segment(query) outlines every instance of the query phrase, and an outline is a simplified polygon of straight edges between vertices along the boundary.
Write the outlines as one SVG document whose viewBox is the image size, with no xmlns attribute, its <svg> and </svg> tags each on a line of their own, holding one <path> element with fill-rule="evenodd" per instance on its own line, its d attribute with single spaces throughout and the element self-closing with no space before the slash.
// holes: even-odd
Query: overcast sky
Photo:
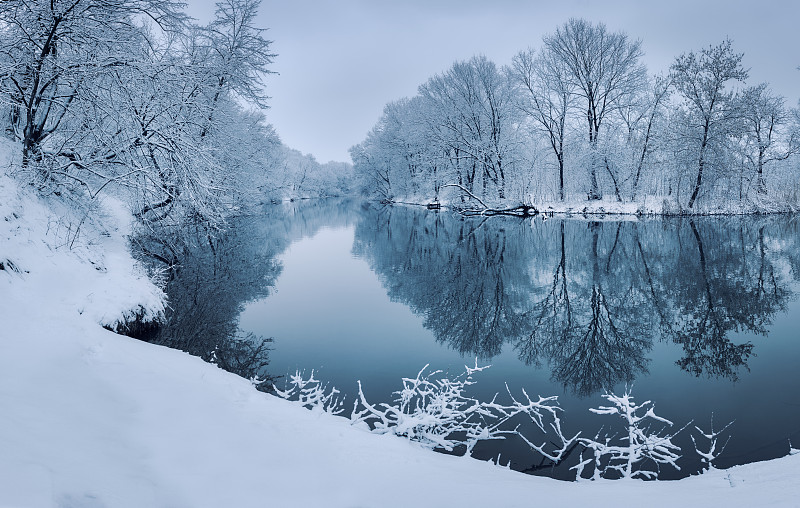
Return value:
<svg viewBox="0 0 800 508">
<path fill-rule="evenodd" d="M 416 94 L 417 87 L 435 74 L 445 71 L 452 63 L 482 53 L 500 65 L 508 64 L 515 53 L 530 46 L 538 48 L 544 36 L 573 16 L 604 23 L 612 31 L 621 30 L 642 41 L 646 63 L 651 74 L 667 70 L 676 55 L 720 43 L 726 36 L 732 38 L 736 52 L 744 52 L 744 66 L 750 69 L 750 84 L 766 81 L 794 107 L 800 95 L 800 31 L 800 3 L 796 0 L 729 0 L 725 1 L 673 0 L 656 3 L 639 1 L 579 0 L 558 1 L 470 0 L 262 0 L 259 24 L 266 29 L 277 57 L 272 69 L 280 74 L 268 77 L 268 94 L 272 97 L 267 115 L 286 145 L 315 156 L 318 161 L 349 161 L 348 148 L 363 140 L 387 102 Z M 203 0 L 189 0 L 189 13 L 206 23 L 210 18 L 215 2 Z"/>
</svg>

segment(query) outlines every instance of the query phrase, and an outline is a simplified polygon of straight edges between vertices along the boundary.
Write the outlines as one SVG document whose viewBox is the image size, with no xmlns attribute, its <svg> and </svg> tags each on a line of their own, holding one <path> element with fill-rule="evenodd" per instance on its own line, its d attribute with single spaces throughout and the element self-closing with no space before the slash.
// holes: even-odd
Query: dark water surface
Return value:
<svg viewBox="0 0 800 508">
<path fill-rule="evenodd" d="M 638 401 L 654 400 L 657 413 L 681 426 L 694 421 L 675 441 L 691 450 L 689 432 L 694 424 L 709 429 L 712 412 L 716 428 L 734 419 L 727 448 L 716 464 L 721 467 L 786 455 L 790 438 L 797 448 L 800 438 L 800 223 L 789 216 L 621 220 L 576 217 L 567 219 L 470 218 L 418 209 L 333 201 L 272 206 L 262 216 L 244 218 L 208 259 L 172 283 L 171 297 L 193 328 L 210 328 L 202 322 L 212 316 L 218 327 L 275 339 L 266 371 L 277 376 L 310 369 L 351 397 L 360 379 L 370 402 L 390 401 L 404 377 L 412 377 L 425 365 L 456 373 L 476 360 L 493 367 L 477 375 L 476 395 L 487 398 L 509 386 L 533 394 L 558 395 L 567 431 L 593 436 L 601 426 L 617 425 L 609 416 L 592 415 L 587 409 L 603 404 L 603 390 L 623 391 L 629 385 Z M 529 470 L 540 461 L 519 443 L 507 442 L 475 449 L 479 457 L 500 456 L 516 469 Z M 664 474 L 665 478 L 687 475 L 699 466 L 688 457 L 681 472 Z M 574 477 L 566 468 L 578 461 L 577 451 L 552 475 Z M 178 328 L 174 336 L 188 336 Z"/>
</svg>

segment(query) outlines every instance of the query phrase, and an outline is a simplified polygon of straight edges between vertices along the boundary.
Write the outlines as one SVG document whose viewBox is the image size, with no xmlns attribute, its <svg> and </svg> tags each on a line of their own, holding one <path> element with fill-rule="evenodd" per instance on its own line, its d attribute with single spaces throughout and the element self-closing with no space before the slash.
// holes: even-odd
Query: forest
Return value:
<svg viewBox="0 0 800 508">
<path fill-rule="evenodd" d="M 583 19 L 572 19 L 543 37 L 539 49 L 523 49 L 504 67 L 480 55 L 458 62 L 420 85 L 416 96 L 390 102 L 364 141 L 351 148 L 352 163 L 324 163 L 283 144 L 265 115 L 270 99 L 266 93 L 275 57 L 265 29 L 255 25 L 259 0 L 226 0 L 218 4 L 212 21 L 202 26 L 186 15 L 180 2 L 147 0 L 73 0 L 48 2 L 6 1 L 0 13 L 0 111 L 4 135 L 19 144 L 22 162 L 16 176 L 45 194 L 69 192 L 81 214 L 89 214 L 95 198 L 105 192 L 123 197 L 141 224 L 175 226 L 191 222 L 215 231 L 224 230 L 226 218 L 249 206 L 285 199 L 361 194 L 374 200 L 469 204 L 525 204 L 540 207 L 597 201 L 634 204 L 634 210 L 651 214 L 796 211 L 800 203 L 797 153 L 800 146 L 800 115 L 765 83 L 747 84 L 748 72 L 731 40 L 676 57 L 667 74 L 648 75 L 640 41 Z"/>
<path fill-rule="evenodd" d="M 798 171 L 798 108 L 792 108 L 765 83 L 750 84 L 741 54 L 730 40 L 676 56 L 667 73 L 650 75 L 643 62 L 642 42 L 598 23 L 573 18 L 543 37 L 538 48 L 519 51 L 509 65 L 500 66 L 482 55 L 458 62 L 420 85 L 417 95 L 388 103 L 376 125 L 362 142 L 350 149 L 362 193 L 385 201 L 448 202 L 463 206 L 488 207 L 490 203 L 527 204 L 559 210 L 567 202 L 635 203 L 636 212 L 672 214 L 725 212 L 794 211 L 800 202 Z"/>
<path fill-rule="evenodd" d="M 89 216 L 98 196 L 112 194 L 125 200 L 141 224 L 166 228 L 198 223 L 211 232 L 225 229 L 226 218 L 246 207 L 276 200 L 348 194 L 352 171 L 349 163 L 322 163 L 282 144 L 263 112 L 268 109 L 267 83 L 275 57 L 265 29 L 255 25 L 260 0 L 225 0 L 218 3 L 211 23 L 200 25 L 184 13 L 185 4 L 169 0 L 55 0 L 51 2 L 8 1 L 0 9 L 0 111 L 4 136 L 18 144 L 22 160 L 15 176 L 45 194 L 71 198 L 78 218 Z"/>
</svg>

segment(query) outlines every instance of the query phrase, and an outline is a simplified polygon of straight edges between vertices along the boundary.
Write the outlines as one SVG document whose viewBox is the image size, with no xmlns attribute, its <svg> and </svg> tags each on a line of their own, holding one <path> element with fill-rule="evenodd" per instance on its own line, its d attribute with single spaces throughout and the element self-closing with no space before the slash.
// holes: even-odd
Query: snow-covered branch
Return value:
<svg viewBox="0 0 800 508">
<path fill-rule="evenodd" d="M 694 435 L 690 435 L 696 452 L 701 458 L 704 470 L 714 469 L 713 461 L 723 452 L 730 438 L 730 435 L 720 447 L 718 447 L 718 439 L 725 430 L 733 424 L 732 420 L 722 428 L 716 431 L 714 430 L 713 415 L 712 413 L 710 431 L 706 432 L 696 425 L 695 428 L 708 443 L 705 451 L 700 449 Z"/>
<path fill-rule="evenodd" d="M 562 463 L 576 447 L 582 447 L 578 463 L 569 468 L 576 472 L 576 479 L 657 479 L 663 465 L 680 471 L 681 448 L 673 440 L 686 426 L 670 432 L 673 422 L 655 413 L 653 401 L 635 402 L 629 388 L 621 395 L 606 392 L 602 397 L 611 404 L 590 409 L 595 414 L 619 417 L 623 423 L 623 432 L 613 433 L 601 430 L 592 438 L 580 437 L 580 432 L 568 438 L 563 431 L 557 396 L 532 398 L 523 388 L 520 396 L 515 396 L 506 384 L 507 403 L 498 402 L 499 393 L 486 403 L 467 394 L 470 387 L 475 384 L 474 375 L 489 367 L 478 367 L 477 360 L 474 367 L 465 366 L 465 371 L 452 379 L 440 370 L 429 370 L 429 364 L 422 368 L 414 378 L 402 378 L 402 390 L 394 392 L 396 398 L 390 403 L 371 404 L 367 399 L 360 381 L 350 416 L 351 424 L 376 433 L 401 436 L 426 448 L 471 456 L 477 443 L 489 440 L 519 439 L 545 461 L 556 465 Z M 299 372 L 289 378 L 289 387 L 284 391 L 276 389 L 276 394 L 283 398 L 296 401 L 307 408 L 339 415 L 344 411 L 339 390 L 321 385 L 312 372 L 307 380 Z M 723 452 L 725 445 L 718 446 L 719 437 L 732 423 L 714 431 L 712 418 L 711 432 L 694 427 L 709 444 L 701 450 L 695 436 L 691 436 L 696 453 L 700 456 L 705 469 L 713 468 L 712 462 Z M 532 422 L 541 435 L 534 437 L 523 433 L 521 420 Z M 588 476 L 583 475 L 587 469 L 592 473 Z"/>
<path fill-rule="evenodd" d="M 608 392 L 602 396 L 614 405 L 590 409 L 594 413 L 602 415 L 617 415 L 623 419 L 626 433 L 618 439 L 619 444 L 613 444 L 614 438 L 607 435 L 596 435 L 594 439 L 580 438 L 579 442 L 594 454 L 594 469 L 593 480 L 611 473 L 627 479 L 639 477 L 647 479 L 656 479 L 661 465 L 668 465 L 680 471 L 677 461 L 680 457 L 681 448 L 671 441 L 683 428 L 673 433 L 663 433 L 663 428 L 654 432 L 650 430 L 650 423 L 658 422 L 668 427 L 673 426 L 672 422 L 655 414 L 653 403 L 649 400 L 639 404 L 634 403 L 630 390 L 626 389 L 623 395 L 619 396 Z M 657 471 L 642 469 L 639 464 L 649 460 L 655 464 Z M 581 459 L 581 463 L 575 468 L 579 477 L 589 461 Z"/>
<path fill-rule="evenodd" d="M 430 371 L 428 365 L 422 368 L 414 378 L 402 378 L 403 388 L 394 392 L 395 398 L 392 403 L 371 404 L 367 399 L 360 381 L 350 416 L 351 423 L 377 433 L 401 436 L 426 448 L 471 455 L 476 444 L 481 441 L 506 439 L 516 436 L 546 459 L 558 463 L 577 442 L 578 434 L 568 439 L 564 436 L 559 415 L 560 409 L 556 396 L 532 398 L 522 389 L 522 397 L 515 397 L 506 386 L 510 403 L 500 404 L 497 393 L 488 403 L 467 395 L 468 388 L 475 384 L 474 375 L 488 368 L 477 366 L 477 360 L 474 367 L 465 366 L 465 371 L 452 379 L 440 370 Z M 339 390 L 322 386 L 313 376 L 307 379 L 298 373 L 289 378 L 290 387 L 284 391 L 276 390 L 277 395 L 286 399 L 294 400 L 311 409 L 318 409 L 335 414 L 342 413 L 342 404 L 338 397 Z M 519 423 L 511 420 L 527 419 L 533 422 L 545 438 L 533 439 L 521 433 Z"/>
<path fill-rule="evenodd" d="M 289 376 L 288 385 L 285 391 L 274 388 L 275 394 L 284 399 L 296 401 L 301 405 L 313 411 L 320 411 L 336 415 L 341 414 L 344 410 L 343 405 L 344 399 L 340 398 L 341 392 L 333 386 L 329 388 L 327 384 L 323 385 L 320 381 L 314 378 L 314 372 L 313 369 L 307 380 L 302 373 L 298 371 L 293 375 Z"/>
</svg>

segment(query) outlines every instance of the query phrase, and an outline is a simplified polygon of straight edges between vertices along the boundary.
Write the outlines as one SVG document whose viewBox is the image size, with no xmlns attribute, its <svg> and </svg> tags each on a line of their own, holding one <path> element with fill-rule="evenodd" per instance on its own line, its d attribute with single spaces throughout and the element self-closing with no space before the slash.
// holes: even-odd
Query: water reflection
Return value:
<svg viewBox="0 0 800 508">
<path fill-rule="evenodd" d="M 389 401 L 400 377 L 414 374 L 425 362 L 443 370 L 459 367 L 475 356 L 495 365 L 475 388 L 477 397 L 489 399 L 507 383 L 530 393 L 558 394 L 571 432 L 584 431 L 591 436 L 601 425 L 587 409 L 598 404 L 588 395 L 635 380 L 641 396 L 657 400 L 665 415 L 681 425 L 689 421 L 736 420 L 735 435 L 719 467 L 784 455 L 787 437 L 795 437 L 798 411 L 795 368 L 797 356 L 793 294 L 800 280 L 800 225 L 789 217 L 692 218 L 634 220 L 473 218 L 412 208 L 386 207 L 349 202 L 306 202 L 266 207 L 263 214 L 238 220 L 226 236 L 209 242 L 203 230 L 194 232 L 168 250 L 151 238 L 139 239 L 144 247 L 163 258 L 176 257 L 180 263 L 170 274 L 168 322 L 148 340 L 183 349 L 246 377 L 291 373 L 295 368 L 318 369 L 319 376 L 346 393 L 361 379 L 370 400 Z M 511 443 L 494 442 L 481 452 L 486 459 L 501 454 L 522 471 L 530 466 L 530 458 Z M 573 479 L 576 456 L 557 476 Z M 764 414 L 770 414 L 770 432 L 764 432 Z M 693 446 L 688 435 L 680 446 Z M 260 336 L 246 335 L 240 326 Z"/>
<path fill-rule="evenodd" d="M 141 248 L 142 256 L 156 268 L 164 269 L 164 261 L 171 261 L 166 289 L 168 304 L 165 322 L 158 327 L 131 334 L 147 341 L 182 350 L 217 364 L 224 369 L 250 379 L 255 376 L 270 382 L 269 357 L 272 339 L 241 331 L 238 326 L 239 315 L 247 302 L 265 298 L 270 294 L 283 268 L 277 257 L 294 241 L 314 234 L 322 227 L 347 222 L 352 219 L 356 205 L 349 201 L 336 200 L 336 202 L 310 201 L 267 206 L 262 214 L 236 218 L 223 235 L 211 235 L 205 230 L 170 232 L 160 228 L 150 236 L 142 236 L 135 240 Z M 268 382 L 261 388 L 269 388 Z"/>
<path fill-rule="evenodd" d="M 733 332 L 765 333 L 775 314 L 785 310 L 791 295 L 788 283 L 800 273 L 797 224 L 784 218 L 681 219 L 642 221 L 554 220 L 466 219 L 409 208 L 368 206 L 357 225 L 353 253 L 365 259 L 380 277 L 391 298 L 406 305 L 420 315 L 437 340 L 466 355 L 487 359 L 498 355 L 506 344 L 512 346 L 522 361 L 530 365 L 548 365 L 554 379 L 574 393 L 585 396 L 633 379 L 648 369 L 647 355 L 656 339 L 680 344 L 684 354 L 676 363 L 690 375 L 737 380 L 755 353 L 752 342 L 736 343 Z"/>
</svg>

